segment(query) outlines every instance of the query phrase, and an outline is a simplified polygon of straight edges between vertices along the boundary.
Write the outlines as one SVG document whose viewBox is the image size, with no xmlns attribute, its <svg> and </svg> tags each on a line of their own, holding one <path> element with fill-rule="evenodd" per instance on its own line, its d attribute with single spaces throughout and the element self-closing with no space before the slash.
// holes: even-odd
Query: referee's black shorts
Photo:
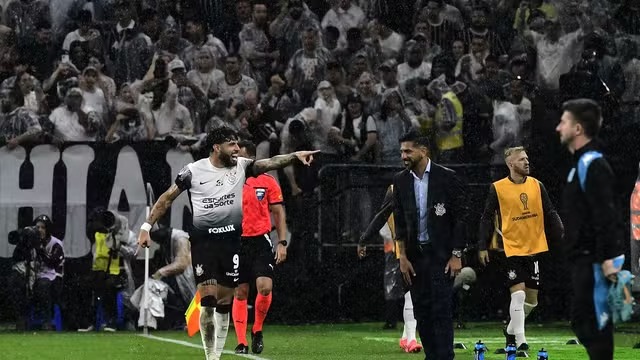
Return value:
<svg viewBox="0 0 640 360">
<path fill-rule="evenodd" d="M 272 279 L 274 275 L 274 267 L 275 265 L 273 244 L 268 234 L 257 236 L 242 237 L 240 252 L 240 278 L 239 283 L 244 284 L 248 283 L 260 277 L 267 277 Z"/>
<path fill-rule="evenodd" d="M 194 229 L 190 232 L 191 252 L 192 266 L 197 285 L 198 284 L 215 280 L 216 284 L 230 288 L 236 288 L 239 282 L 240 256 L 240 231 L 232 231 L 225 233 L 211 234 L 207 231 Z"/>
</svg>

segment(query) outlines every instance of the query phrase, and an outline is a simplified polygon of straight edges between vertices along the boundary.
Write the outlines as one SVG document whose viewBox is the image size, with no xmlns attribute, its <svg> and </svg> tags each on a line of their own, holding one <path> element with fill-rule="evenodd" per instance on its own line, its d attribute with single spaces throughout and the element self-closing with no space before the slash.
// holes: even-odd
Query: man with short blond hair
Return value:
<svg viewBox="0 0 640 360">
<path fill-rule="evenodd" d="M 520 352 L 529 350 L 525 336 L 525 319 L 537 305 L 538 293 L 541 281 L 540 272 L 540 255 L 548 251 L 547 234 L 553 239 L 560 239 L 564 230 L 560 217 L 554 208 L 542 183 L 529 175 L 529 159 L 524 147 L 511 147 L 504 151 L 505 160 L 510 172 L 509 176 L 491 184 L 481 222 L 479 240 L 479 255 L 481 263 L 485 265 L 490 261 L 486 243 L 491 242 L 495 232 L 499 248 L 503 248 L 506 256 L 504 273 L 511 295 L 510 309 L 509 310 L 511 319 L 505 333 L 507 344 L 515 344 Z"/>
</svg>

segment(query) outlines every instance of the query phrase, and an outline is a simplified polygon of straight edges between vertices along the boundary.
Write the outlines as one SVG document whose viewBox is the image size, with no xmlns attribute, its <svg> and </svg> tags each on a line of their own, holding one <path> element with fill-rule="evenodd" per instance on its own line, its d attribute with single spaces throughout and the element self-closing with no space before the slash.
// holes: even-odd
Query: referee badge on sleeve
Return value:
<svg viewBox="0 0 640 360">
<path fill-rule="evenodd" d="M 262 201 L 264 198 L 266 194 L 266 189 L 262 188 L 256 188 L 255 190 L 256 198 L 259 200 L 257 201 Z"/>
</svg>

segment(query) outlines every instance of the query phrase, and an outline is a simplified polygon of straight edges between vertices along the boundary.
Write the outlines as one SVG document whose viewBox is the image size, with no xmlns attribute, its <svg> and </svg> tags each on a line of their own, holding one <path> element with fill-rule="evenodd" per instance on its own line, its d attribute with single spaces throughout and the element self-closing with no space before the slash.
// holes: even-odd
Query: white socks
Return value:
<svg viewBox="0 0 640 360">
<path fill-rule="evenodd" d="M 203 346 L 205 352 L 206 360 L 215 360 L 215 344 L 214 333 L 217 327 L 214 326 L 214 316 L 215 308 L 211 307 L 201 307 L 199 320 L 200 326 L 200 332 L 202 340 Z"/>
<path fill-rule="evenodd" d="M 507 329 L 507 334 L 515 335 L 516 339 L 516 346 L 520 346 L 522 343 L 526 343 L 525 332 L 525 316 L 524 305 L 526 296 L 524 291 L 520 290 L 515 292 L 511 294 L 510 311 L 510 315 L 511 319 Z"/>
<path fill-rule="evenodd" d="M 217 359 L 222 355 L 228 332 L 230 315 L 229 313 L 221 314 L 216 311 L 214 315 L 215 331 L 215 354 Z"/>
<path fill-rule="evenodd" d="M 416 330 L 417 322 L 414 316 L 412 299 L 410 292 L 405 293 L 405 298 L 403 314 L 404 327 L 402 339 L 407 339 L 407 344 L 414 340 L 416 340 Z"/>
</svg>

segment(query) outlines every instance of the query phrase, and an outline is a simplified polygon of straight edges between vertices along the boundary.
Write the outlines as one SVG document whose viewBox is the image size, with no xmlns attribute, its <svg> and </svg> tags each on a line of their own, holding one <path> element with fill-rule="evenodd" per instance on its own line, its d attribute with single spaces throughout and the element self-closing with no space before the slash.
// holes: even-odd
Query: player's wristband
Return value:
<svg viewBox="0 0 640 360">
<path fill-rule="evenodd" d="M 150 232 L 150 231 L 152 227 L 152 225 L 147 222 L 143 223 L 140 229 L 140 230 L 148 232 Z"/>
</svg>

